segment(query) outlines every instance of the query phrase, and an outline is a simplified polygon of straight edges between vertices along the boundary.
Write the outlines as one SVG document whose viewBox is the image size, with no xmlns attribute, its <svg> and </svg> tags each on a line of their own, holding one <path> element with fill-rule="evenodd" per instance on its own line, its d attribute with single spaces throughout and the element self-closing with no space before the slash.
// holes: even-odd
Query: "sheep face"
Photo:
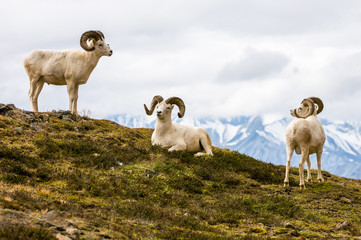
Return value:
<svg viewBox="0 0 361 240">
<path fill-rule="evenodd" d="M 172 111 L 174 107 L 174 105 L 166 103 L 164 100 L 163 102 L 159 103 L 156 108 L 157 117 L 159 120 L 163 120 L 166 119 L 171 118 Z"/>
<path fill-rule="evenodd" d="M 144 108 L 146 112 L 147 115 L 152 115 L 152 114 L 156 107 L 157 107 L 157 117 L 159 120 L 168 119 L 166 120 L 171 120 L 171 112 L 176 104 L 179 108 L 178 117 L 181 118 L 184 116 L 185 110 L 185 106 L 183 100 L 177 97 L 171 97 L 166 100 L 165 100 L 159 95 L 158 95 L 153 98 L 150 108 L 149 110 L 145 104 L 144 103 Z"/>
<path fill-rule="evenodd" d="M 311 101 L 307 99 L 304 99 L 298 107 L 290 110 L 290 114 L 294 117 L 303 118 L 305 118 L 309 116 L 314 114 L 317 109 L 315 108 L 315 104 Z"/>
<path fill-rule="evenodd" d="M 106 43 L 104 39 L 102 39 L 95 42 L 95 40 L 93 40 L 94 48 L 95 46 L 95 51 L 97 51 L 98 52 L 100 56 L 111 56 L 113 52 L 109 45 L 109 44 Z"/>
<path fill-rule="evenodd" d="M 80 44 L 83 49 L 88 52 L 94 52 L 96 56 L 100 57 L 103 56 L 110 56 L 112 55 L 112 51 L 109 46 L 110 45 L 105 42 L 105 39 L 104 34 L 100 31 L 95 31 L 91 30 L 84 33 L 82 35 L 80 39 Z"/>
</svg>

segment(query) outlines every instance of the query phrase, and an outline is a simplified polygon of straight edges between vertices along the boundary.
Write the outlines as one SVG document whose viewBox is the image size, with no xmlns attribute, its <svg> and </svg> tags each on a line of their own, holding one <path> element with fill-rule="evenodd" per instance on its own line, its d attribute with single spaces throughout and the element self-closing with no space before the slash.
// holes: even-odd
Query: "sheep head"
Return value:
<svg viewBox="0 0 361 240">
<path fill-rule="evenodd" d="M 294 109 L 290 110 L 291 115 L 298 118 L 306 118 L 312 115 L 316 115 L 320 113 L 323 109 L 324 106 L 322 101 L 320 98 L 314 97 L 310 97 L 306 99 L 305 99 L 301 102 L 300 106 Z"/>
<path fill-rule="evenodd" d="M 144 107 L 147 115 L 152 115 L 152 112 L 153 114 L 155 108 L 157 108 L 157 116 L 159 119 L 163 119 L 167 117 L 167 116 L 171 116 L 171 113 L 174 107 L 174 105 L 177 105 L 179 109 L 178 116 L 180 118 L 184 117 L 185 109 L 185 105 L 181 98 L 175 97 L 171 97 L 164 101 L 163 97 L 162 97 L 158 95 L 153 98 L 150 108 L 149 110 L 145 104 L 144 103 Z"/>
<path fill-rule="evenodd" d="M 84 33 L 83 33 L 80 40 L 80 44 L 83 49 L 88 52 L 95 51 L 101 56 L 111 56 L 113 52 L 110 48 L 109 44 L 106 43 L 105 40 L 104 34 L 100 31 L 88 31 Z"/>
</svg>

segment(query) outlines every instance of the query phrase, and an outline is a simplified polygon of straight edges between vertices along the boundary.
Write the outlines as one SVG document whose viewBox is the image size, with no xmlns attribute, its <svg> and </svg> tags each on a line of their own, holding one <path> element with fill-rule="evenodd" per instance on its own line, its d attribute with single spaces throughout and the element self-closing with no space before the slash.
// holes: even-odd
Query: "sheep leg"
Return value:
<svg viewBox="0 0 361 240">
<path fill-rule="evenodd" d="M 38 80 L 36 80 L 30 82 L 29 98 L 31 105 L 31 110 L 36 113 L 38 112 L 38 97 L 43 87 L 44 84 L 45 83 Z"/>
<path fill-rule="evenodd" d="M 71 112 L 72 113 L 78 115 L 77 113 L 77 109 L 78 91 L 79 85 L 71 82 L 69 81 L 67 85 L 68 94 L 69 96 L 69 109 Z"/>
<path fill-rule="evenodd" d="M 292 146 L 288 145 L 287 146 L 286 151 L 287 157 L 286 170 L 285 174 L 284 187 L 289 187 L 289 173 L 290 165 L 294 149 Z"/>
<path fill-rule="evenodd" d="M 208 155 L 213 155 L 212 150 L 211 141 L 209 136 L 207 132 L 206 132 L 202 134 L 200 138 L 200 143 L 205 151 L 206 152 L 199 152 L 194 155 L 196 157 Z M 204 131 L 206 130 L 201 129 Z"/>
<path fill-rule="evenodd" d="M 317 178 L 319 182 L 324 182 L 323 176 L 321 170 L 321 157 L 323 149 L 321 148 L 320 150 L 316 152 L 317 162 L 317 168 L 318 174 Z"/>
<path fill-rule="evenodd" d="M 309 154 L 306 161 L 307 161 L 307 177 L 306 182 L 312 182 L 311 169 L 311 164 L 309 156 Z"/>
<path fill-rule="evenodd" d="M 309 149 L 305 147 L 303 148 L 301 148 L 301 154 L 302 152 L 301 160 L 299 164 L 299 169 L 300 185 L 300 189 L 305 189 L 304 173 L 304 166 L 305 162 L 307 159 L 309 155 Z"/>
<path fill-rule="evenodd" d="M 185 143 L 181 143 L 176 145 L 175 145 L 168 149 L 169 152 L 175 151 L 179 151 L 186 150 L 186 145 Z"/>
</svg>

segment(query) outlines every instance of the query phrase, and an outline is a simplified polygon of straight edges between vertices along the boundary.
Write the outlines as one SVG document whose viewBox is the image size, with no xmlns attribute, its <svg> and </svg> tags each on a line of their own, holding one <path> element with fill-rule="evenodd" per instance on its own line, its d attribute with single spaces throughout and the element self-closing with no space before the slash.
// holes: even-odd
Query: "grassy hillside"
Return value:
<svg viewBox="0 0 361 240">
<path fill-rule="evenodd" d="M 164 149 L 150 145 L 151 129 L 129 129 L 110 121 L 76 117 L 67 112 L 53 112 L 36 115 L 16 109 L 9 105 L 0 105 L 0 239 L 251 239 L 258 238 L 263 239 L 348 238 L 361 239 L 361 181 L 342 178 L 323 172 L 326 183 L 309 183 L 304 191 L 298 189 L 298 169 L 291 168 L 290 189 L 283 189 L 284 167 L 264 163 L 237 152 L 215 148 L 213 157 L 194 158 L 192 154 L 183 152 L 169 153 Z M 316 181 L 316 171 L 312 178 Z"/>
</svg>

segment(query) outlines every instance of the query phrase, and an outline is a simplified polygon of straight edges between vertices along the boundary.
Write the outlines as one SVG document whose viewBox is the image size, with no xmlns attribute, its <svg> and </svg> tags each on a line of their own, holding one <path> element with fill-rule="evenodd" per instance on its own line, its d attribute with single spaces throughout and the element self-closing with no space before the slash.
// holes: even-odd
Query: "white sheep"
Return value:
<svg viewBox="0 0 361 240">
<path fill-rule="evenodd" d="M 45 83 L 56 85 L 67 85 L 67 89 L 69 97 L 69 109 L 72 113 L 77 114 L 77 109 L 78 89 L 79 85 L 86 83 L 93 70 L 102 56 L 112 56 L 112 51 L 107 43 L 105 42 L 103 33 L 99 31 L 88 31 L 83 33 L 80 40 L 80 45 L 86 51 L 74 50 L 57 51 L 55 50 L 34 50 L 24 58 L 24 66 L 30 80 L 29 100 L 31 104 L 31 108 L 33 112 L 38 112 L 38 97 Z"/>
<path fill-rule="evenodd" d="M 147 115 L 151 115 L 157 106 L 157 116 L 155 128 L 151 140 L 153 145 L 158 145 L 162 147 L 170 147 L 167 151 L 180 151 L 184 150 L 190 152 L 198 152 L 193 156 L 213 155 L 212 150 L 212 142 L 206 130 L 190 126 L 185 126 L 171 121 L 171 114 L 175 104 L 179 109 L 178 118 L 183 118 L 185 111 L 185 104 L 179 97 L 172 97 L 165 100 L 160 96 L 155 96 L 151 102 L 150 111 L 144 103 L 144 107 Z"/>
<path fill-rule="evenodd" d="M 321 156 L 323 151 L 323 147 L 326 138 L 324 130 L 321 123 L 317 117 L 317 116 L 323 109 L 323 102 L 318 97 L 312 97 L 305 99 L 301 102 L 300 106 L 294 109 L 290 110 L 292 116 L 297 117 L 288 126 L 286 130 L 286 146 L 287 160 L 284 184 L 285 188 L 289 186 L 289 175 L 290 163 L 294 150 L 297 154 L 301 154 L 301 159 L 299 165 L 300 186 L 301 190 L 305 188 L 304 173 L 304 164 L 307 160 L 307 182 L 312 181 L 310 169 L 311 165 L 309 158 L 310 154 L 316 153 L 317 161 L 318 176 L 317 178 L 320 182 L 324 181 L 321 171 Z"/>
</svg>

